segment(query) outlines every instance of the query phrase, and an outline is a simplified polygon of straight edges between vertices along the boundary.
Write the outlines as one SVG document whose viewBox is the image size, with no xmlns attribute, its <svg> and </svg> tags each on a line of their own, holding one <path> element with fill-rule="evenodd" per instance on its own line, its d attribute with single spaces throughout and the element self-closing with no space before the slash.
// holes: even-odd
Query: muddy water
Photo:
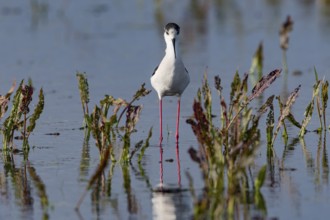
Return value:
<svg viewBox="0 0 330 220">
<path fill-rule="evenodd" d="M 53 219 L 102 219 L 110 216 L 116 219 L 148 219 L 164 216 L 168 219 L 175 216 L 179 219 L 189 218 L 193 213 L 193 203 L 189 188 L 187 173 L 193 177 L 195 189 L 200 192 L 203 186 L 197 165 L 191 161 L 187 152 L 189 146 L 198 146 L 191 130 L 184 120 L 192 114 L 191 106 L 206 67 L 210 78 L 217 74 L 221 76 L 225 91 L 229 92 L 229 87 L 233 74 L 237 70 L 242 74 L 249 70 L 252 56 L 261 40 L 264 46 L 264 68 L 266 73 L 282 66 L 282 52 L 279 47 L 278 29 L 288 14 L 294 19 L 294 28 L 287 53 L 289 76 L 280 78 L 266 94 L 286 95 L 301 83 L 302 89 L 293 110 L 298 119 L 302 121 L 304 108 L 310 100 L 314 78 L 313 67 L 317 68 L 320 77 L 329 77 L 330 65 L 330 5 L 323 1 L 191 1 L 130 1 L 43 1 L 31 0 L 23 2 L 14 0 L 0 5 L 0 64 L 1 95 L 9 88 L 13 80 L 32 78 L 36 88 L 44 87 L 46 99 L 45 110 L 30 141 L 32 146 L 28 163 L 24 163 L 21 155 L 16 155 L 10 160 L 0 159 L 0 219 L 39 219 L 47 216 Z M 158 109 L 156 93 L 152 93 L 140 102 L 145 106 L 136 132 L 132 137 L 132 145 L 147 137 L 149 129 L 153 126 L 153 138 L 140 167 L 133 157 L 132 166 L 124 167 L 117 164 L 104 176 L 105 182 L 99 184 L 100 188 L 89 191 L 77 214 L 74 208 L 88 181 L 99 161 L 99 155 L 92 138 L 88 144 L 84 143 L 84 132 L 78 128 L 82 126 L 82 114 L 75 74 L 79 71 L 88 72 L 92 106 L 106 94 L 129 99 L 144 81 L 150 89 L 149 78 L 154 68 L 162 58 L 165 44 L 162 37 L 163 25 L 171 20 L 180 24 L 182 31 L 181 50 L 192 81 L 182 97 L 182 116 L 180 144 L 177 152 L 174 140 L 176 98 L 167 98 L 164 102 L 164 126 L 166 132 L 162 155 L 157 144 L 158 126 Z M 295 140 L 298 131 L 293 127 L 290 131 L 291 148 L 286 149 L 280 138 L 276 145 L 276 153 L 283 163 L 268 171 L 265 186 L 262 190 L 267 206 L 267 216 L 282 219 L 310 219 L 315 216 L 319 219 L 327 219 L 329 212 L 327 205 L 330 199 L 327 159 L 328 141 L 321 137 L 321 145 L 317 134 L 306 135 L 305 144 Z M 153 191 L 161 182 L 171 189 L 181 188 L 178 192 L 163 195 Z M 262 145 L 256 163 L 256 168 L 266 163 L 266 147 Z M 318 127 L 318 119 L 314 118 L 311 124 L 312 129 Z M 59 136 L 44 135 L 59 132 Z M 22 143 L 16 141 L 17 147 Z"/>
</svg>

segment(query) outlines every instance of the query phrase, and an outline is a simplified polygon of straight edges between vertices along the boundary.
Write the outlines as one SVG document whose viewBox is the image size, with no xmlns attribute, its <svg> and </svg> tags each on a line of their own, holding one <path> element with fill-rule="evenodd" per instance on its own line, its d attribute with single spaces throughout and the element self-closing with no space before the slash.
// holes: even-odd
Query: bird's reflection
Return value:
<svg viewBox="0 0 330 220">
<path fill-rule="evenodd" d="M 192 209 L 191 204 L 191 200 L 190 195 L 188 190 L 182 188 L 181 183 L 181 173 L 179 149 L 179 145 L 177 142 L 176 147 L 176 156 L 177 170 L 176 168 L 177 176 L 177 184 L 166 184 L 164 177 L 163 154 L 163 148 L 161 144 L 159 148 L 160 150 L 160 182 L 157 187 L 153 191 L 152 195 L 153 217 L 155 219 L 185 219 L 189 217 Z"/>
</svg>

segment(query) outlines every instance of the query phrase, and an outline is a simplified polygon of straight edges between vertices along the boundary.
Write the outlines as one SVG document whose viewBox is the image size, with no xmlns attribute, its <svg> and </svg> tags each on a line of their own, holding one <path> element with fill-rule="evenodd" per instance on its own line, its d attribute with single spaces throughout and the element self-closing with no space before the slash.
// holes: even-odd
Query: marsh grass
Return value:
<svg viewBox="0 0 330 220">
<path fill-rule="evenodd" d="M 127 101 L 121 98 L 115 98 L 111 95 L 107 95 L 102 99 L 100 100 L 99 105 L 95 105 L 93 111 L 89 113 L 89 89 L 87 77 L 85 73 L 77 73 L 78 84 L 84 117 L 84 123 L 86 127 L 85 132 L 85 138 L 84 145 L 87 144 L 91 133 L 100 154 L 100 162 L 93 174 L 89 179 L 87 186 L 76 206 L 76 210 L 79 210 L 80 205 L 89 190 L 91 190 L 99 194 L 102 189 L 106 190 L 106 195 L 110 196 L 112 187 L 111 183 L 114 166 L 118 157 L 123 171 L 123 179 L 126 192 L 129 198 L 130 196 L 130 178 L 128 172 L 128 168 L 134 155 L 140 151 L 138 160 L 139 164 L 145 152 L 149 145 L 149 141 L 152 135 L 152 127 L 150 130 L 146 139 L 147 140 L 142 140 L 135 144 L 135 147 L 131 147 L 130 136 L 136 131 L 135 127 L 138 121 L 142 109 L 142 105 L 134 105 L 134 103 L 144 96 L 148 95 L 151 91 L 146 89 L 144 84 L 137 90 L 130 101 Z M 105 178 L 105 171 L 109 163 L 111 163 L 110 171 L 108 178 L 108 184 L 104 184 Z M 114 146 L 118 146 L 118 139 L 121 144 L 121 148 L 120 155 L 115 155 Z M 103 186 L 100 189 L 100 184 Z"/>
<path fill-rule="evenodd" d="M 193 161 L 197 162 L 200 166 L 205 186 L 204 196 L 200 199 L 195 198 L 195 218 L 198 219 L 202 218 L 211 219 L 221 216 L 227 218 L 234 218 L 234 211 L 239 204 L 249 204 L 251 199 L 255 205 L 266 212 L 264 201 L 260 189 L 262 186 L 265 178 L 266 166 L 261 168 L 258 175 L 253 179 L 249 174 L 249 167 L 253 165 L 254 158 L 257 152 L 260 140 L 259 120 L 264 113 L 271 107 L 274 96 L 271 96 L 255 113 L 249 105 L 250 102 L 261 95 L 274 81 L 280 74 L 281 70 L 274 70 L 264 77 L 263 76 L 254 87 L 251 94 L 248 96 L 248 76 L 246 73 L 241 79 L 238 73 L 235 74 L 231 85 L 230 100 L 229 105 L 225 100 L 221 85 L 221 80 L 219 76 L 215 76 L 215 87 L 218 93 L 219 102 L 221 107 L 220 117 L 220 121 L 216 121 L 213 116 L 212 105 L 212 96 L 210 87 L 205 73 L 202 88 L 198 90 L 196 98 L 193 105 L 193 116 L 186 121 L 191 127 L 199 143 L 198 150 L 191 148 L 188 151 Z"/>
<path fill-rule="evenodd" d="M 236 210 L 241 206 L 248 206 L 252 205 L 266 215 L 267 211 L 265 202 L 260 190 L 264 182 L 268 166 L 272 169 L 276 157 L 274 149 L 275 140 L 281 130 L 284 143 L 287 147 L 288 136 L 286 123 L 290 123 L 296 127 L 301 142 L 306 132 L 306 128 L 312 116 L 315 102 L 321 127 L 314 131 L 324 130 L 326 123 L 324 116 L 328 98 L 328 82 L 324 80 L 319 80 L 315 70 L 316 82 L 314 86 L 312 99 L 305 112 L 305 117 L 301 123 L 297 121 L 291 110 L 299 94 L 301 88 L 300 84 L 293 90 L 284 103 L 280 96 L 271 95 L 266 100 L 257 110 L 250 107 L 251 101 L 260 97 L 281 74 L 281 70 L 277 69 L 260 78 L 249 94 L 248 89 L 248 75 L 246 74 L 241 78 L 238 73 L 234 75 L 229 96 L 229 103 L 226 102 L 221 84 L 220 76 L 215 76 L 215 88 L 217 92 L 220 108 L 219 118 L 212 110 L 212 102 L 213 98 L 206 74 L 204 74 L 202 86 L 198 91 L 193 106 L 193 116 L 187 120 L 195 135 L 199 144 L 198 149 L 190 148 L 188 152 L 192 160 L 198 163 L 204 180 L 205 190 L 202 198 L 197 198 L 193 188 L 191 191 L 194 198 L 195 208 L 194 218 L 199 219 L 213 219 L 221 216 L 227 219 L 234 219 L 238 217 Z M 265 114 L 268 165 L 262 166 L 258 172 L 252 175 L 251 171 L 260 143 L 260 119 Z M 275 109 L 279 109 L 279 117 L 275 116 Z M 274 101 L 275 96 L 278 101 L 278 106 Z M 188 174 L 191 186 L 193 181 Z"/>
<path fill-rule="evenodd" d="M 123 142 L 123 150 L 119 160 L 128 162 L 130 158 L 130 135 L 135 132 L 135 127 L 139 119 L 140 113 L 142 109 L 142 105 L 133 105 L 136 101 L 150 93 L 150 90 L 146 89 L 144 84 L 137 90 L 130 101 L 127 101 L 121 98 L 115 98 L 110 95 L 106 95 L 99 103 L 99 105 L 95 105 L 93 110 L 90 114 L 88 109 L 89 97 L 89 89 L 87 77 L 85 73 L 77 73 L 78 84 L 84 117 L 84 121 L 87 128 L 87 132 L 91 132 L 92 135 L 96 142 L 96 146 L 98 147 L 100 154 L 106 149 L 119 137 Z M 111 149 L 110 154 L 113 161 L 116 158 Z M 124 115 L 126 116 L 123 123 L 120 122 Z"/>
<path fill-rule="evenodd" d="M 320 127 L 313 130 L 313 131 L 318 132 L 322 132 L 322 131 L 326 132 L 326 111 L 328 99 L 328 81 L 324 79 L 323 80 L 319 80 L 317 71 L 314 68 L 315 78 L 316 81 L 313 87 L 312 99 L 311 100 L 307 106 L 305 110 L 304 116 L 305 116 L 302 122 L 301 123 L 300 128 L 299 137 L 303 137 L 306 132 L 308 132 L 307 127 L 312 117 L 314 110 L 316 108 L 320 124 Z M 315 107 L 315 103 L 316 103 L 316 107 Z"/>
<path fill-rule="evenodd" d="M 3 152 L 16 151 L 15 146 L 13 140 L 14 140 L 15 132 L 18 131 L 22 134 L 18 139 L 23 139 L 22 149 L 26 157 L 29 151 L 29 145 L 28 140 L 30 135 L 35 128 L 36 122 L 40 117 L 43 111 L 44 105 L 44 99 L 43 88 L 40 89 L 38 97 L 39 99 L 36 105 L 32 114 L 30 114 L 30 105 L 32 101 L 34 90 L 31 79 L 29 79 L 27 84 L 25 84 L 23 79 L 20 83 L 13 98 L 11 112 L 10 110 L 9 116 L 5 119 L 1 128 L 3 146 L 2 150 Z M 4 116 L 8 109 L 8 105 L 11 95 L 13 94 L 16 83 L 14 83 L 6 95 L 0 97 L 1 115 L 0 113 L 1 118 Z"/>
</svg>

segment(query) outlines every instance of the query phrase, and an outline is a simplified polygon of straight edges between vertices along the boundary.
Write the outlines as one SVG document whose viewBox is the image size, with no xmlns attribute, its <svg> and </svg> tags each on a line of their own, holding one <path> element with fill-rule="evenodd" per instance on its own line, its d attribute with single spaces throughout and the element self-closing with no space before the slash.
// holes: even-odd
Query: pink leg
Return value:
<svg viewBox="0 0 330 220">
<path fill-rule="evenodd" d="M 181 186 L 181 175 L 180 160 L 179 149 L 179 145 L 177 141 L 176 146 L 176 154 L 177 164 L 177 168 L 178 184 L 180 188 Z"/>
<path fill-rule="evenodd" d="M 160 182 L 162 188 L 163 186 L 163 149 L 161 145 L 160 146 L 160 163 L 159 161 L 160 165 Z"/>
<path fill-rule="evenodd" d="M 177 115 L 176 130 L 176 140 L 178 143 L 179 137 L 179 127 L 180 113 L 180 98 L 179 96 L 177 107 Z"/>
<path fill-rule="evenodd" d="M 160 142 L 161 144 L 163 139 L 162 132 L 162 99 L 160 99 L 159 102 L 159 106 L 160 120 Z"/>
</svg>

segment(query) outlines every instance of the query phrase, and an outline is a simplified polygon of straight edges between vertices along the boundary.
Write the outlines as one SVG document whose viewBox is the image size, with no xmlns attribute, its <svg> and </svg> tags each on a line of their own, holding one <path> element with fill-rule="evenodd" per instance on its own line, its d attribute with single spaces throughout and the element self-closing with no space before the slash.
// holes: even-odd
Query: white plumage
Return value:
<svg viewBox="0 0 330 220">
<path fill-rule="evenodd" d="M 177 24 L 173 23 L 169 23 L 165 26 L 164 33 L 164 37 L 166 44 L 165 56 L 164 57 L 159 65 L 155 70 L 151 78 L 151 86 L 155 89 L 157 93 L 159 98 L 160 116 L 160 141 L 162 141 L 162 98 L 165 96 L 177 96 L 178 98 L 177 120 L 176 129 L 176 136 L 177 142 L 179 137 L 179 128 L 180 106 L 180 99 L 181 95 L 190 82 L 190 78 L 188 72 L 185 67 L 182 61 L 180 55 L 179 46 L 179 40 L 180 28 Z"/>
</svg>

